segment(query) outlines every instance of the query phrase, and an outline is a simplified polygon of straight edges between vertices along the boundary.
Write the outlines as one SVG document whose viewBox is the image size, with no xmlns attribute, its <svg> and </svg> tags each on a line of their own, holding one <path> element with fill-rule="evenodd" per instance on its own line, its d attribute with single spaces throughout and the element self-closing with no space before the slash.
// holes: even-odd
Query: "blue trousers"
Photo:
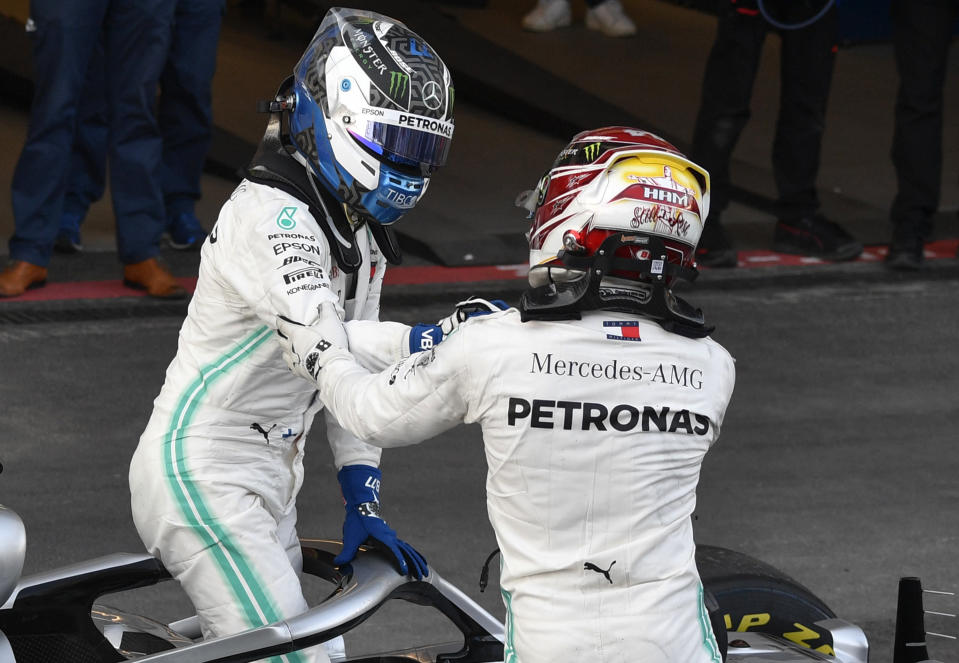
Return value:
<svg viewBox="0 0 959 663">
<path fill-rule="evenodd" d="M 201 197 L 201 175 L 212 134 L 212 80 L 215 72 L 217 48 L 225 0 L 175 0 L 176 5 L 170 47 L 161 77 L 157 119 L 162 139 L 161 183 L 167 217 L 193 211 L 195 201 Z M 90 65 L 74 145 L 68 191 L 64 204 L 64 214 L 82 219 L 92 203 L 101 198 L 104 192 L 107 152 L 108 118 L 104 95 L 96 93 L 105 86 L 103 48 L 98 48 Z"/>
<path fill-rule="evenodd" d="M 27 139 L 14 171 L 12 192 L 15 232 L 9 243 L 11 258 L 46 267 L 59 226 L 73 161 L 71 157 L 90 62 L 99 46 L 107 63 L 104 79 L 108 133 L 107 145 L 119 260 L 129 265 L 157 255 L 164 226 L 163 198 L 160 180 L 162 146 L 154 110 L 158 82 L 169 48 L 175 0 L 32 0 L 30 10 L 36 29 L 33 35 L 35 90 Z"/>
</svg>

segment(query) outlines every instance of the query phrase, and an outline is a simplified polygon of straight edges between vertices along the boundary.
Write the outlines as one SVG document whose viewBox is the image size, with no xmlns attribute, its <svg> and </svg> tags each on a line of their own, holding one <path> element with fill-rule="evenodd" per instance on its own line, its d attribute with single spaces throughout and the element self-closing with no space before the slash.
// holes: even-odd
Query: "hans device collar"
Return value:
<svg viewBox="0 0 959 663">
<path fill-rule="evenodd" d="M 566 282 L 551 281 L 547 285 L 528 289 L 520 299 L 521 320 L 548 320 L 579 319 L 583 310 L 607 310 L 643 315 L 659 322 L 667 331 L 691 338 L 706 337 L 715 327 L 706 327 L 702 312 L 671 292 L 666 282 L 678 279 L 693 281 L 698 275 L 697 269 L 667 262 L 665 244 L 659 237 L 623 232 L 608 236 L 592 256 L 579 255 L 563 249 L 556 255 L 565 268 L 582 272 L 582 276 Z M 624 286 L 616 286 L 615 271 L 635 272 L 642 281 L 630 281 Z M 628 246 L 645 249 L 636 257 L 615 256 L 617 250 Z"/>
</svg>

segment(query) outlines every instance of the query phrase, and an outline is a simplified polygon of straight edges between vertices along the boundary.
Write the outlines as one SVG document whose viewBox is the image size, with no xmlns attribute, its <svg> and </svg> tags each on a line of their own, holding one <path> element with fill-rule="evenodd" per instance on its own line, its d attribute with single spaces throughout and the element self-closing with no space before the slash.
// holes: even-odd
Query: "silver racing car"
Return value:
<svg viewBox="0 0 959 663">
<path fill-rule="evenodd" d="M 363 549 L 350 567 L 336 568 L 332 562 L 341 545 L 336 541 L 302 539 L 305 572 L 329 584 L 328 597 L 299 616 L 229 636 L 202 640 L 196 616 L 167 624 L 111 608 L 99 602 L 102 596 L 164 582 L 171 577 L 156 559 L 144 554 L 119 553 L 21 578 L 26 544 L 24 524 L 13 510 L 0 507 L 0 663 L 105 663 L 132 660 L 161 663 L 244 662 L 284 654 L 324 642 L 354 629 L 390 601 L 401 600 L 436 610 L 462 635 L 454 642 L 338 659 L 354 663 L 477 663 L 503 660 L 504 625 L 433 569 L 423 581 L 398 574 L 388 556 L 375 548 Z M 697 560 L 707 594 L 714 630 L 728 662 L 781 663 L 820 661 L 868 663 L 868 642 L 860 627 L 836 617 L 831 610 L 808 590 L 774 568 L 738 552 L 711 546 L 698 546 Z M 922 610 L 920 598 L 917 614 L 898 642 L 896 663 L 914 663 L 927 659 L 922 640 Z"/>
</svg>

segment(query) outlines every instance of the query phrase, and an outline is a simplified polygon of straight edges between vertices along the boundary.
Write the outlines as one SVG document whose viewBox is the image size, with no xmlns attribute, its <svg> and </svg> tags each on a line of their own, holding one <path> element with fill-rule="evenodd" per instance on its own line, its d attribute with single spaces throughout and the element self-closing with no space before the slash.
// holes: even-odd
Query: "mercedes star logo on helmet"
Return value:
<svg viewBox="0 0 959 663">
<path fill-rule="evenodd" d="M 431 110 L 438 110 L 442 104 L 441 93 L 441 87 L 436 81 L 428 81 L 423 88 L 423 103 Z"/>
</svg>

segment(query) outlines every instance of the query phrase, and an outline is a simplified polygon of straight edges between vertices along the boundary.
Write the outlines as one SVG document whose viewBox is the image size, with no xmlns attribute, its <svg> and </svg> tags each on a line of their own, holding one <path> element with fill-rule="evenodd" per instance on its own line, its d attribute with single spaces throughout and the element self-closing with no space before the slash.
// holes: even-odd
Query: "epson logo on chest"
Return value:
<svg viewBox="0 0 959 663">
<path fill-rule="evenodd" d="M 282 242 L 273 245 L 273 250 L 275 255 L 280 255 L 291 249 L 322 256 L 324 253 L 318 245 L 299 242 Z"/>
</svg>

